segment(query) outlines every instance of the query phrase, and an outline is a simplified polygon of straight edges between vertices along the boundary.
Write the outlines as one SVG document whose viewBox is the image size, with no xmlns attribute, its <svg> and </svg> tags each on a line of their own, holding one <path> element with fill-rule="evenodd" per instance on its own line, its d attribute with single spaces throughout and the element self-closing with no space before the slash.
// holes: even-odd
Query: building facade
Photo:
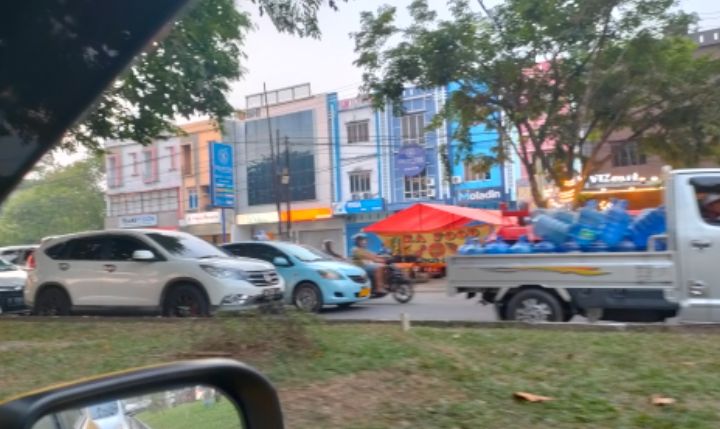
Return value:
<svg viewBox="0 0 720 429">
<path fill-rule="evenodd" d="M 142 227 L 178 230 L 180 214 L 181 177 L 178 154 L 180 141 L 177 137 L 163 140 L 158 140 L 146 146 L 130 141 L 108 141 L 105 146 L 107 153 L 105 160 L 107 188 L 106 193 L 106 211 L 105 228 L 135 228 Z"/>
<path fill-rule="evenodd" d="M 386 143 L 388 151 L 383 154 L 389 167 L 386 195 L 389 199 L 387 206 L 390 212 L 398 211 L 420 202 L 434 203 L 445 202 L 449 194 L 449 187 L 444 179 L 445 175 L 439 149 L 447 143 L 447 128 L 443 127 L 430 131 L 425 130 L 445 102 L 445 89 L 441 88 L 427 90 L 410 87 L 403 92 L 403 116 L 395 116 L 389 105 L 384 112 L 387 128 Z"/>
<path fill-rule="evenodd" d="M 334 177 L 333 214 L 344 219 L 345 223 L 343 246 L 337 246 L 337 250 L 347 254 L 353 245 L 353 236 L 372 223 L 387 216 L 386 205 L 386 198 L 388 178 L 388 157 L 389 149 L 385 135 L 387 128 L 381 112 L 373 109 L 368 99 L 355 98 L 339 100 L 338 117 L 339 127 L 338 138 L 333 149 Z M 370 250 L 378 251 L 382 244 L 378 237 L 368 233 Z"/>
<path fill-rule="evenodd" d="M 333 195 L 337 193 L 333 186 L 334 154 L 333 150 L 339 135 L 337 95 L 333 93 L 313 95 L 309 83 L 248 96 L 246 100 L 246 119 L 225 122 L 224 141 L 234 143 L 236 150 L 237 204 L 235 222 L 232 231 L 234 240 L 249 239 L 261 232 L 273 236 L 279 235 L 286 239 L 319 247 L 326 238 L 338 244 L 343 240 L 344 220 L 334 217 L 332 209 Z"/>
</svg>

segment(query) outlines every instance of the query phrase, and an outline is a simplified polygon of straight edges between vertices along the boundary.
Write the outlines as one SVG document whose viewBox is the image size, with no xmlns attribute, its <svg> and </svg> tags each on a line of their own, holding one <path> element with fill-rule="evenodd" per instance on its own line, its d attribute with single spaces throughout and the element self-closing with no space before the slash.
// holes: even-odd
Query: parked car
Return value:
<svg viewBox="0 0 720 429">
<path fill-rule="evenodd" d="M 4 259 L 6 261 L 19 266 L 23 266 L 26 264 L 27 260 L 32 253 L 40 246 L 36 245 L 20 245 L 18 246 L 12 246 L 0 247 L 0 259 Z"/>
<path fill-rule="evenodd" d="M 5 260 L 0 258 L 0 313 L 24 311 L 26 308 L 23 297 L 23 291 L 26 280 L 27 273 L 15 265 L 10 263 Z"/>
<path fill-rule="evenodd" d="M 190 234 L 147 229 L 89 232 L 55 237 L 44 240 L 29 262 L 25 294 L 26 303 L 31 306 L 36 314 L 66 315 L 75 312 L 114 311 L 160 313 L 167 316 L 204 316 L 218 311 L 239 310 L 283 300 L 284 282 L 271 263 L 250 259 L 236 259 L 213 245 Z"/>
<path fill-rule="evenodd" d="M 325 305 L 335 305 L 346 307 L 369 298 L 371 288 L 369 280 L 364 270 L 349 263 L 338 261 L 321 251 L 309 246 L 277 241 L 253 241 L 227 244 L 221 247 L 233 255 L 241 257 L 252 257 L 273 263 L 286 282 L 286 302 L 294 304 L 297 308 L 308 311 L 317 312 Z"/>
</svg>

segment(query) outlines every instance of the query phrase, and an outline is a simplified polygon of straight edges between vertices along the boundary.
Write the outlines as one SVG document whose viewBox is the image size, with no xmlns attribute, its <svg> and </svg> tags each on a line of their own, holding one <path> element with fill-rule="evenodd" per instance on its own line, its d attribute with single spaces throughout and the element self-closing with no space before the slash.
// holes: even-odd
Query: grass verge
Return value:
<svg viewBox="0 0 720 429">
<path fill-rule="evenodd" d="M 184 358 L 220 356 L 242 359 L 268 374 L 278 387 L 289 428 L 374 428 L 397 427 L 430 428 L 506 428 L 511 427 L 546 428 L 676 428 L 680 427 L 715 428 L 720 424 L 720 338 L 716 334 L 563 332 L 514 329 L 463 329 L 415 328 L 406 333 L 399 326 L 373 325 L 326 325 L 310 317 L 291 316 L 284 318 L 239 317 L 200 321 L 182 320 L 171 322 L 90 320 L 69 322 L 0 321 L 0 398 L 53 383 L 114 370 Z M 553 397 L 553 401 L 541 403 L 521 403 L 511 397 L 518 390 Z M 655 407 L 648 400 L 655 393 L 675 398 L 677 403 L 668 407 Z"/>
</svg>

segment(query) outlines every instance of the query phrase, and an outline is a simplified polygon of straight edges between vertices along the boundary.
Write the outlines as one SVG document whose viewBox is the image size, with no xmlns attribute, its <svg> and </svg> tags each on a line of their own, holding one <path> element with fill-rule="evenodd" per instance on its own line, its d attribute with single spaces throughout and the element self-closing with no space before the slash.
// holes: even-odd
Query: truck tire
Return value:
<svg viewBox="0 0 720 429">
<path fill-rule="evenodd" d="M 555 296 L 548 292 L 537 289 L 527 289 L 519 292 L 510 298 L 507 304 L 505 312 L 507 320 L 513 320 L 531 323 L 544 322 L 560 322 L 565 321 L 565 315 L 561 304 Z"/>
</svg>

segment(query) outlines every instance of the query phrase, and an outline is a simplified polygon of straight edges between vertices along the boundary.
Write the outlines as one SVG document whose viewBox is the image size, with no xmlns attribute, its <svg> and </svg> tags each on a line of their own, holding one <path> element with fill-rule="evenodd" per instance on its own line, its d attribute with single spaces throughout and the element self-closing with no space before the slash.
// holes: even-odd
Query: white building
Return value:
<svg viewBox="0 0 720 429">
<path fill-rule="evenodd" d="M 168 229 L 177 229 L 179 216 L 181 176 L 179 154 L 179 139 L 174 137 L 163 140 L 158 140 L 146 146 L 130 141 L 113 141 L 106 143 L 107 154 L 106 159 L 107 184 L 106 197 L 107 210 L 106 215 L 105 228 L 154 227 Z"/>
</svg>

